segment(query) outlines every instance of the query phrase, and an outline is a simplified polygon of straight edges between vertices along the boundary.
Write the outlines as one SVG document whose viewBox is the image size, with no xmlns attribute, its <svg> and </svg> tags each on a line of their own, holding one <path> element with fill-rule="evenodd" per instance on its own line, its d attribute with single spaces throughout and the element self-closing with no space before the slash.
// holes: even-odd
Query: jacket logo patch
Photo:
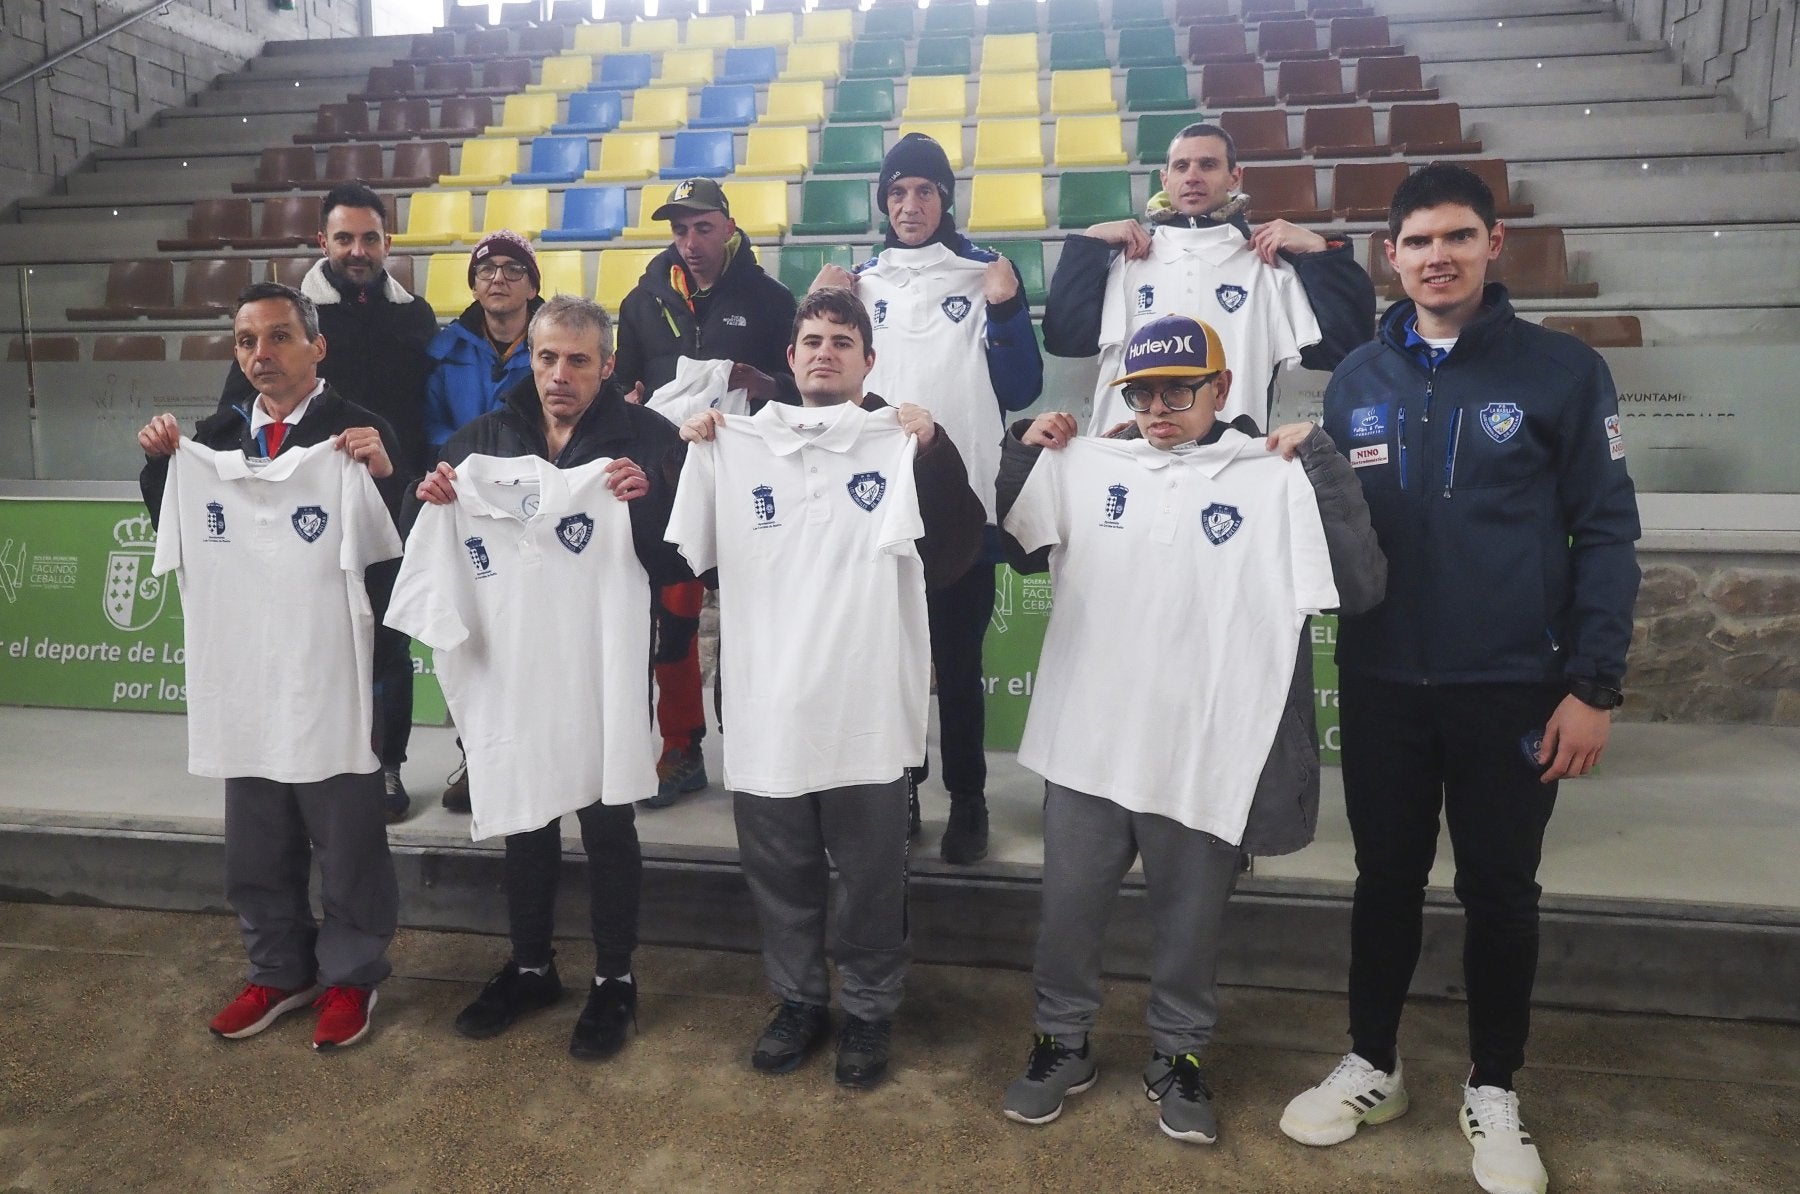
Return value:
<svg viewBox="0 0 1800 1194">
<path fill-rule="evenodd" d="M 308 543 L 316 542 L 323 533 L 329 521 L 329 515 L 318 505 L 298 507 L 291 517 L 292 525 L 301 538 Z"/>
<path fill-rule="evenodd" d="M 1213 503 L 1202 510 L 1202 527 L 1205 537 L 1215 545 L 1220 545 L 1235 535 L 1243 523 L 1243 516 L 1236 507 L 1220 503 Z"/>
<path fill-rule="evenodd" d="M 965 296 L 957 295 L 945 298 L 941 304 L 941 308 L 949 319 L 955 323 L 960 323 L 970 312 L 973 306 L 971 300 Z"/>
<path fill-rule="evenodd" d="M 1155 300 L 1155 294 L 1154 285 L 1144 284 L 1137 288 L 1135 294 L 1135 310 L 1139 313 L 1144 313 L 1152 310 Z"/>
<path fill-rule="evenodd" d="M 879 299 L 874 302 L 871 313 L 872 317 L 872 324 L 874 328 L 880 328 L 885 325 L 888 315 L 889 306 L 887 299 Z"/>
<path fill-rule="evenodd" d="M 759 528 L 776 525 L 776 504 L 772 487 L 765 485 L 758 485 L 752 489 L 753 509 Z"/>
<path fill-rule="evenodd" d="M 561 544 L 572 553 L 579 554 L 591 541 L 594 525 L 593 519 L 584 513 L 579 513 L 563 518 L 556 527 L 556 534 Z"/>
<path fill-rule="evenodd" d="M 1245 287 L 1233 284 L 1221 284 L 1215 291 L 1216 298 L 1222 308 L 1228 313 L 1235 313 L 1243 307 L 1248 297 Z"/>
<path fill-rule="evenodd" d="M 486 577 L 494 575 L 489 554 L 481 537 L 477 536 L 465 540 L 465 545 L 478 578 Z"/>
<path fill-rule="evenodd" d="M 737 314 L 723 316 L 722 323 L 727 326 L 742 328 L 747 327 L 747 318 L 743 315 Z"/>
<path fill-rule="evenodd" d="M 1123 526 L 1121 521 L 1127 505 L 1128 487 L 1122 484 L 1116 483 L 1108 487 L 1104 507 L 1104 516 L 1101 526 L 1116 528 Z"/>
<path fill-rule="evenodd" d="M 1513 437 L 1523 424 L 1523 413 L 1515 403 L 1496 402 L 1483 406 L 1478 417 L 1483 430 L 1496 444 L 1503 444 Z"/>
<path fill-rule="evenodd" d="M 1389 404 L 1379 404 L 1371 406 L 1356 408 L 1352 411 L 1349 424 L 1349 433 L 1352 438 L 1363 439 L 1384 437 L 1387 432 L 1389 413 Z"/>
<path fill-rule="evenodd" d="M 1619 460 L 1625 457 L 1620 420 L 1619 415 L 1606 416 L 1602 423 L 1608 440 L 1610 460 Z"/>
<path fill-rule="evenodd" d="M 878 472 L 856 473 L 847 484 L 848 491 L 853 501 L 865 511 L 872 512 L 884 497 L 887 484 L 885 478 Z"/>
<path fill-rule="evenodd" d="M 226 521 L 224 509 L 221 503 L 215 501 L 206 503 L 206 524 L 209 540 L 220 540 L 224 535 L 226 528 Z"/>
</svg>

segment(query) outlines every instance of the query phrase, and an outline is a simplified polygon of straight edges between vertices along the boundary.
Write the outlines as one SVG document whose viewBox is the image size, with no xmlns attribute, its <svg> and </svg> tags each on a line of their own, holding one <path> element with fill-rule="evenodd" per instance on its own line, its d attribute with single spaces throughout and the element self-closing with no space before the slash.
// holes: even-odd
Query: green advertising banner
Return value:
<svg viewBox="0 0 1800 1194">
<path fill-rule="evenodd" d="M 0 499 L 0 703 L 68 708 L 179 712 L 184 710 L 184 624 L 175 578 L 151 576 L 156 536 L 142 505 L 135 502 L 55 499 Z M 447 715 L 428 655 L 415 646 L 415 721 L 443 725 Z"/>
</svg>

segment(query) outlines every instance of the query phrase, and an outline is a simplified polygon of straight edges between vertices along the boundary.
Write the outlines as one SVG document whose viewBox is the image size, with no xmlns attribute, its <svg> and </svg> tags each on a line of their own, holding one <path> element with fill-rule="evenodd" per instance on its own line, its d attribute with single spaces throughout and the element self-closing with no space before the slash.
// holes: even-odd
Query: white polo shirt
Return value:
<svg viewBox="0 0 1800 1194">
<path fill-rule="evenodd" d="M 184 614 L 189 768 L 192 774 L 216 778 L 257 777 L 284 783 L 316 782 L 345 773 L 368 774 L 380 766 L 371 748 L 373 617 L 363 579 L 367 566 L 400 555 L 399 537 L 367 467 L 326 443 L 286 452 L 254 468 L 240 449 L 221 453 L 184 438 L 170 464 L 162 501 L 153 575 L 177 572 Z"/>
<path fill-rule="evenodd" d="M 605 486 L 606 457 L 564 471 L 537 457 L 499 458 L 476 454 L 457 465 L 455 503 L 425 506 L 412 530 L 385 622 L 432 647 L 437 675 L 466 750 L 474 840 L 532 830 L 597 801 L 617 805 L 644 799 L 656 792 L 657 740 L 651 700 L 651 585 L 633 547 L 628 507 Z"/>
<path fill-rule="evenodd" d="M 1167 315 L 1189 315 L 1211 325 L 1219 335 L 1234 380 L 1221 419 L 1227 422 L 1246 412 L 1268 431 L 1270 385 L 1283 363 L 1299 360 L 1300 350 L 1321 340 L 1321 331 L 1296 272 L 1283 260 L 1269 267 L 1258 258 L 1241 232 L 1229 225 L 1206 228 L 1159 226 L 1152 230 L 1150 256 L 1138 262 L 1116 254 L 1109 269 L 1101 322 L 1099 372 L 1088 432 L 1096 436 L 1133 417 L 1112 383 L 1120 374 L 1124 348 L 1133 333 L 1144 324 Z"/>
<path fill-rule="evenodd" d="M 1287 698 L 1305 616 L 1338 603 L 1314 492 L 1299 461 L 1287 461 L 1233 429 L 1215 444 L 1162 452 L 1146 442 L 1077 437 L 1066 449 L 1042 451 L 1004 526 L 1029 551 L 1049 545 L 1054 601 L 1018 761 L 1056 783 L 1238 843 Z"/>
<path fill-rule="evenodd" d="M 930 660 L 923 569 L 915 541 L 924 533 L 913 475 L 916 441 L 900 429 L 892 407 L 871 412 L 850 404 L 816 409 L 769 403 L 754 417 L 727 417 L 712 441 L 690 444 L 667 533 L 696 573 L 718 568 L 725 777 L 728 788 L 765 796 L 786 797 L 854 785 L 892 782 L 924 756 Z"/>
</svg>

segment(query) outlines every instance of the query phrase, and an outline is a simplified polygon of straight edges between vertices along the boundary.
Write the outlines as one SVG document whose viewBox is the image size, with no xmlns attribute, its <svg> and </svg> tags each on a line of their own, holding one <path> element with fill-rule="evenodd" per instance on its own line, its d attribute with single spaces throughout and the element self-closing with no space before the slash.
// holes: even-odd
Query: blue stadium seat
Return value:
<svg viewBox="0 0 1800 1194">
<path fill-rule="evenodd" d="M 688 127 L 695 129 L 743 128 L 756 121 L 756 87 L 751 84 L 711 85 L 701 88 L 699 114 L 688 121 Z"/>
<path fill-rule="evenodd" d="M 722 70 L 716 81 L 721 84 L 764 84 L 774 81 L 778 72 L 777 51 L 773 46 L 761 47 L 735 47 L 726 50 Z"/>
<path fill-rule="evenodd" d="M 626 188 L 619 186 L 597 186 L 593 187 L 571 187 L 564 191 L 561 224 L 559 228 L 542 230 L 539 240 L 550 242 L 605 240 L 615 238 L 628 222 Z"/>
<path fill-rule="evenodd" d="M 622 120 L 622 93 L 616 90 L 575 92 L 569 97 L 568 120 L 552 125 L 552 132 L 560 134 L 597 134 L 614 131 Z"/>
<path fill-rule="evenodd" d="M 725 177 L 735 170 L 733 134 L 730 130 L 706 131 L 682 130 L 675 133 L 671 164 L 661 170 L 660 177 L 669 180 L 679 180 L 691 177 Z"/>
<path fill-rule="evenodd" d="M 596 89 L 606 89 L 635 90 L 649 85 L 654 69 L 653 57 L 648 54 L 611 54 L 602 59 L 599 76 L 591 85 Z"/>
<path fill-rule="evenodd" d="M 589 167 L 589 142 L 586 135 L 538 136 L 532 140 L 528 170 L 512 175 L 512 183 L 518 185 L 536 185 L 573 182 L 578 180 Z"/>
</svg>

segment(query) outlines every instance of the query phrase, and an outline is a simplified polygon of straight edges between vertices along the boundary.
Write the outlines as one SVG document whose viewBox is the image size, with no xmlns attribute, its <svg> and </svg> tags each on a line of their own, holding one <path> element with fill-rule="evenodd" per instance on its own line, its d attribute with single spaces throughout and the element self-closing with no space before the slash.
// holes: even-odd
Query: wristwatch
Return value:
<svg viewBox="0 0 1800 1194">
<path fill-rule="evenodd" d="M 1571 678 L 1568 683 L 1568 689 L 1571 695 L 1594 708 L 1602 710 L 1611 710 L 1623 705 L 1624 697 L 1621 690 L 1597 680 L 1586 678 Z"/>
</svg>

